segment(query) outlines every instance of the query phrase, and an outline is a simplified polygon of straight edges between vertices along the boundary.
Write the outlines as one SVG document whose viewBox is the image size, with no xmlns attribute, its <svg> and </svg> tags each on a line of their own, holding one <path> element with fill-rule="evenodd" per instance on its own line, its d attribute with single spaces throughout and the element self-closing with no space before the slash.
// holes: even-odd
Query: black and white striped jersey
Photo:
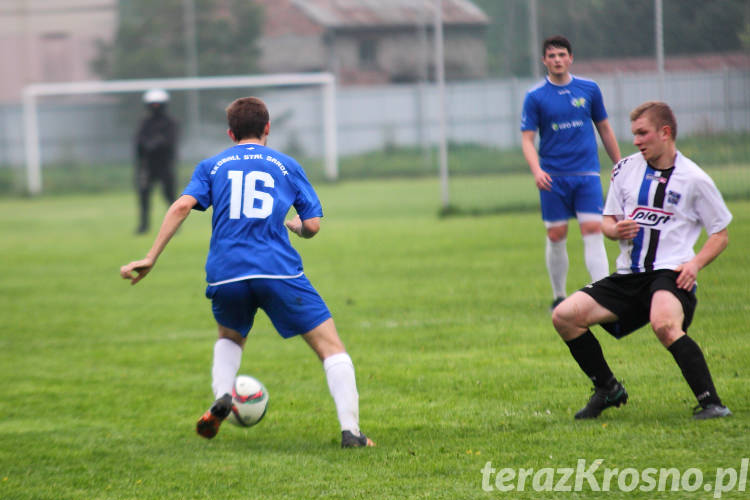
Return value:
<svg viewBox="0 0 750 500">
<path fill-rule="evenodd" d="M 619 240 L 620 252 L 616 262 L 617 273 L 622 274 L 636 273 L 662 269 L 674 269 L 695 256 L 694 246 L 703 227 L 709 235 L 723 230 L 730 223 L 732 216 L 712 179 L 698 166 L 678 151 L 672 168 L 660 171 L 648 165 L 641 153 L 628 156 L 614 166 L 603 214 L 615 216 L 619 220 L 629 218 L 637 221 L 640 229 L 636 237 L 631 241 Z"/>
</svg>

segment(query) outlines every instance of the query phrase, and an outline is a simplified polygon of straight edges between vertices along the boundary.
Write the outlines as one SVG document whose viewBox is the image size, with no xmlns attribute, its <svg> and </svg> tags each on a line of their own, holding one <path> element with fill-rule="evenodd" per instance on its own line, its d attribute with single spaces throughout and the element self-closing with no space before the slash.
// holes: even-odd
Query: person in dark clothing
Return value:
<svg viewBox="0 0 750 500">
<path fill-rule="evenodd" d="M 135 182 L 139 200 L 139 223 L 135 233 L 140 234 L 148 232 L 150 219 L 150 198 L 152 186 L 158 181 L 161 185 L 164 197 L 169 206 L 176 200 L 176 184 L 175 169 L 178 128 L 177 123 L 167 112 L 167 104 L 169 100 L 169 94 L 161 89 L 151 89 L 144 94 L 143 101 L 148 111 L 148 116 L 144 118 L 140 124 L 135 138 L 136 164 Z"/>
</svg>

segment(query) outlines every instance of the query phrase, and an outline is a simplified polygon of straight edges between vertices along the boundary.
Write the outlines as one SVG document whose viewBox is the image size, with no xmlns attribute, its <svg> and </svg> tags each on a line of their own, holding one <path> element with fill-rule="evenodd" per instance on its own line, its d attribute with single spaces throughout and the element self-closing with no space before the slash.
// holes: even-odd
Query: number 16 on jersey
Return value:
<svg viewBox="0 0 750 500">
<path fill-rule="evenodd" d="M 260 171 L 251 171 L 246 174 L 242 171 L 238 170 L 230 170 L 226 173 L 231 183 L 230 214 L 230 219 L 238 219 L 243 215 L 248 218 L 255 218 L 264 219 L 271 215 L 273 207 L 274 200 L 271 194 L 257 189 L 257 184 L 259 180 L 265 188 L 274 188 L 275 183 L 273 177 L 266 172 Z M 259 202 L 259 206 L 255 207 L 257 199 Z"/>
</svg>

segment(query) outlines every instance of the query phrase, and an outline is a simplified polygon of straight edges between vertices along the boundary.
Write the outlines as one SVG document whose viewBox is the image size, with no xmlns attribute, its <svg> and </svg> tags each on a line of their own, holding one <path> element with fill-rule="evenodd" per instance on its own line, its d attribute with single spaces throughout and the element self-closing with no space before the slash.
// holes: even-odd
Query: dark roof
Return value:
<svg viewBox="0 0 750 500">
<path fill-rule="evenodd" d="M 398 26 L 432 22 L 435 4 L 433 0 L 291 0 L 292 4 L 302 11 L 314 22 L 329 28 L 347 28 L 373 26 Z M 469 0 L 443 0 L 443 23 L 449 25 L 485 25 L 489 23 L 489 18 L 484 12 Z"/>
</svg>

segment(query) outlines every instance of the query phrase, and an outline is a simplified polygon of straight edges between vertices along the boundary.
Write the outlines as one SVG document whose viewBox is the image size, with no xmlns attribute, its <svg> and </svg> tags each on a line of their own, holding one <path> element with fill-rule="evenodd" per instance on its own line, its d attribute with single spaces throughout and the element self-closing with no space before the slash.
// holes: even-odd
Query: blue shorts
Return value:
<svg viewBox="0 0 750 500">
<path fill-rule="evenodd" d="M 566 221 L 571 218 L 575 218 L 580 213 L 601 215 L 603 210 L 603 195 L 600 177 L 596 175 L 553 175 L 551 191 L 540 190 L 540 198 L 542 214 L 542 219 L 546 222 Z"/>
<path fill-rule="evenodd" d="M 252 327 L 257 309 L 263 309 L 282 338 L 288 338 L 309 332 L 332 316 L 322 298 L 304 275 L 294 279 L 268 279 L 256 278 L 206 287 L 206 297 L 212 300 L 212 310 L 217 323 L 237 331 L 245 338 Z"/>
</svg>

